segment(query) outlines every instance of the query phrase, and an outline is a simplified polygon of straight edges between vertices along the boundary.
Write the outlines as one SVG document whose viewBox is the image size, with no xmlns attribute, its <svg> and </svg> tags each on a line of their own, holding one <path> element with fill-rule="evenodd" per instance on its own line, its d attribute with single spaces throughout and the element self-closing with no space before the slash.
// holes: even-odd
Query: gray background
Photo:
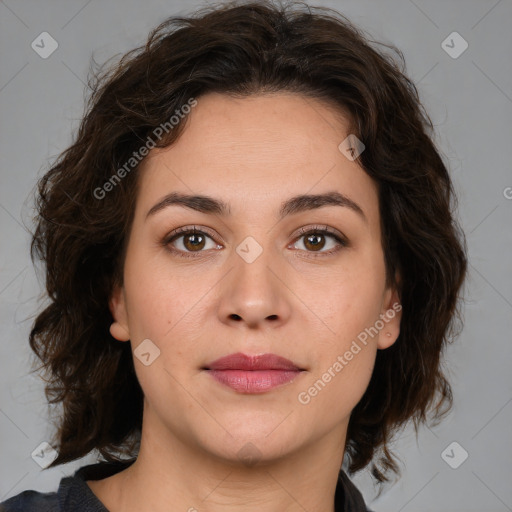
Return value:
<svg viewBox="0 0 512 512">
<path fill-rule="evenodd" d="M 354 479 L 375 512 L 407 511 L 511 511 L 512 408 L 511 365 L 512 296 L 510 254 L 512 246 L 512 154 L 511 133 L 512 101 L 512 4 L 511 0 L 436 1 L 418 0 L 364 1 L 335 0 L 309 3 L 337 8 L 379 41 L 396 44 L 405 54 L 408 74 L 416 81 L 422 99 L 436 127 L 437 142 L 451 171 L 459 200 L 460 219 L 467 236 L 470 254 L 469 278 L 466 287 L 465 328 L 446 354 L 446 367 L 454 387 L 455 408 L 439 427 L 422 429 L 417 439 L 411 428 L 401 434 L 394 445 L 403 463 L 403 476 L 396 484 L 390 485 L 378 499 L 367 472 L 361 472 Z M 83 111 L 84 87 L 92 53 L 99 62 L 144 43 L 149 30 L 169 15 L 190 12 L 200 2 L 168 1 L 45 1 L 7 0 L 0 3 L 0 128 L 1 132 L 0 199 L 0 365 L 0 502 L 26 489 L 55 490 L 61 477 L 72 473 L 79 466 L 96 461 L 93 456 L 43 472 L 30 456 L 35 448 L 50 437 L 51 428 L 41 380 L 30 373 L 28 335 L 41 286 L 29 258 L 28 242 L 32 205 L 31 193 L 37 179 L 53 159 L 69 145 Z M 48 31 L 60 46 L 48 59 L 42 59 L 30 46 L 42 31 Z M 455 30 L 468 42 L 469 48 L 456 59 L 447 54 L 440 44 Z M 460 460 L 463 448 L 470 456 L 456 469 L 452 469 L 440 455 L 453 440 L 460 444 L 449 454 L 452 461 Z"/>
</svg>

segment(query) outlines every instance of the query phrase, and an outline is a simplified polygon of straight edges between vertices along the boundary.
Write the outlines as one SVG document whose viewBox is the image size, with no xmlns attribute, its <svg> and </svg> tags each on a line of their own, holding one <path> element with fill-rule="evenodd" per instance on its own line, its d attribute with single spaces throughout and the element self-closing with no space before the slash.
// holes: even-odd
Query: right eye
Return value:
<svg viewBox="0 0 512 512">
<path fill-rule="evenodd" d="M 211 242 L 211 246 L 205 249 L 213 249 L 221 247 L 214 240 L 212 236 L 202 231 L 195 228 L 184 227 L 175 230 L 165 237 L 162 243 L 168 250 L 180 257 L 195 257 L 192 253 L 201 253 L 207 244 L 208 238 Z"/>
</svg>

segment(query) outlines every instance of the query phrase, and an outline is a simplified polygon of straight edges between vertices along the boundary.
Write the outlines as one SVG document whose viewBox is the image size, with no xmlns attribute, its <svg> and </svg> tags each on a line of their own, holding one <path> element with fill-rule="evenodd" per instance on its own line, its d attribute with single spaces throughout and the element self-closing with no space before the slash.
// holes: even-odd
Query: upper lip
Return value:
<svg viewBox="0 0 512 512">
<path fill-rule="evenodd" d="M 243 370 L 247 371 L 262 370 L 291 370 L 296 371 L 302 369 L 291 361 L 275 354 L 268 353 L 260 355 L 248 355 L 239 352 L 222 357 L 206 365 L 203 369 L 212 370 Z"/>
</svg>

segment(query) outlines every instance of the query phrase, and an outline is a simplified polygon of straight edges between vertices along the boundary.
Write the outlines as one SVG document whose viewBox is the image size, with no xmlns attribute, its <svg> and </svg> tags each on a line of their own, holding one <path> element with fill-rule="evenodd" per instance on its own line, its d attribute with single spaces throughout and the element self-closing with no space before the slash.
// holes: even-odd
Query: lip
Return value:
<svg viewBox="0 0 512 512">
<path fill-rule="evenodd" d="M 243 370 L 247 371 L 266 370 L 289 370 L 296 371 L 301 369 L 291 361 L 275 354 L 268 353 L 260 355 L 248 355 L 239 352 L 222 357 L 206 365 L 204 369 L 211 370 Z"/>
<path fill-rule="evenodd" d="M 265 354 L 252 356 L 241 353 L 235 353 L 216 360 L 202 368 L 217 381 L 241 393 L 251 394 L 265 392 L 290 382 L 304 371 L 291 361 L 275 354 Z"/>
</svg>

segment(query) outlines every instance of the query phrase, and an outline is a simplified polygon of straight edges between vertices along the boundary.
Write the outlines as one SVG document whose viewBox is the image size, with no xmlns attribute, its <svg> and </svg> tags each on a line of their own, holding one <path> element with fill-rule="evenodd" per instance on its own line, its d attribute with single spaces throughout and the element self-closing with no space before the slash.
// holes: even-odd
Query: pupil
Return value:
<svg viewBox="0 0 512 512">
<path fill-rule="evenodd" d="M 322 240 L 323 236 L 324 235 L 318 235 L 312 234 L 307 237 L 307 244 L 311 247 L 309 248 L 315 249 L 322 248 L 324 244 Z"/>
<path fill-rule="evenodd" d="M 201 248 L 204 243 L 203 236 L 199 234 L 190 234 L 186 236 L 185 241 L 185 245 L 189 247 L 190 248 Z"/>
</svg>

